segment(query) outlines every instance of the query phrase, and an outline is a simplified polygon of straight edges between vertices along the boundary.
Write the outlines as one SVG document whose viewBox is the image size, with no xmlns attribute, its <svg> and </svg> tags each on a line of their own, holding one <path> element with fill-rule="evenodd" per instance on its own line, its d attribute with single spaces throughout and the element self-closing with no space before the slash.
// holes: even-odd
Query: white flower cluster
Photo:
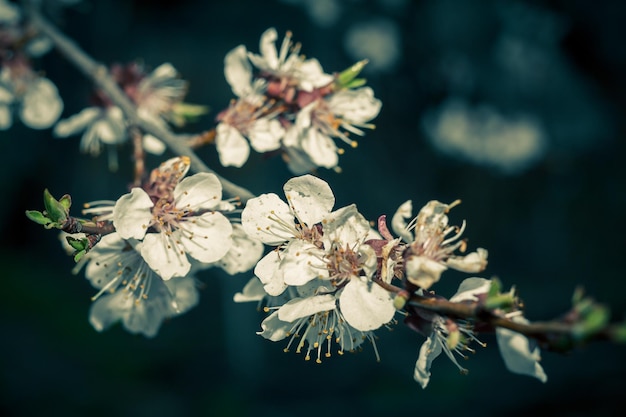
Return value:
<svg viewBox="0 0 626 417">
<path fill-rule="evenodd" d="M 200 173 L 184 178 L 189 168 L 189 158 L 179 157 L 168 160 L 153 172 L 142 188 L 136 187 L 113 203 L 99 205 L 85 211 L 99 214 L 97 221 L 112 221 L 116 231 L 104 237 L 83 259 L 87 263 L 86 276 L 99 291 L 91 311 L 90 321 L 98 331 L 121 319 L 127 330 L 151 336 L 155 335 L 163 319 L 182 313 L 195 305 L 198 297 L 192 274 L 202 269 L 218 265 L 230 275 L 250 270 L 261 257 L 263 248 L 260 242 L 247 236 L 242 227 L 232 216 L 238 212 L 233 202 L 222 200 L 222 186 L 214 174 Z M 112 294 L 104 295 L 108 290 Z"/>
<path fill-rule="evenodd" d="M 228 108 L 218 115 L 216 143 L 221 163 L 225 166 L 241 166 L 249 159 L 250 147 L 258 152 L 282 151 L 292 172 L 298 174 L 309 172 L 317 167 L 337 168 L 339 154 L 344 151 L 335 144 L 335 137 L 353 147 L 357 144 L 347 134 L 364 135 L 362 128 L 374 128 L 368 122 L 378 115 L 382 103 L 375 98 L 371 87 L 346 88 L 338 83 L 335 76 L 325 73 L 317 59 L 305 59 L 300 53 L 300 44 L 292 45 L 291 33 L 287 33 L 278 51 L 275 45 L 277 33 L 273 27 L 263 33 L 260 43 L 260 54 L 250 53 L 242 44 L 229 52 L 225 58 L 225 77 L 237 97 Z"/>
<path fill-rule="evenodd" d="M 47 78 L 40 75 L 32 67 L 31 58 L 41 56 L 50 50 L 51 44 L 47 38 L 39 36 L 32 37 L 23 21 L 21 9 L 16 5 L 5 0 L 0 0 L 0 130 L 9 129 L 13 124 L 13 118 L 12 114 L 15 110 L 23 124 L 34 129 L 45 129 L 51 127 L 58 119 L 63 109 L 63 102 L 54 83 Z"/>
<path fill-rule="evenodd" d="M 112 67 L 111 72 L 112 76 L 132 101 L 136 104 L 138 115 L 142 118 L 167 128 L 167 122 L 172 119 L 175 105 L 181 103 L 187 91 L 187 82 L 181 79 L 176 69 L 170 63 L 165 63 L 154 69 L 151 73 L 147 74 L 142 66 L 136 63 L 132 63 L 126 66 L 116 65 Z M 128 128 L 129 124 L 121 108 L 116 105 L 101 91 L 95 91 L 95 105 L 84 109 L 78 113 L 66 119 L 59 121 L 54 128 L 55 136 L 63 138 L 83 132 L 80 147 L 83 152 L 98 156 L 105 146 L 116 146 L 128 140 Z M 151 135 L 145 134 L 142 139 L 144 149 L 153 154 L 162 154 L 166 146 L 159 140 Z M 118 166 L 116 159 L 110 159 L 110 166 L 113 170 Z M 109 154 L 114 158 L 115 153 Z"/>
<path fill-rule="evenodd" d="M 466 373 L 453 355 L 474 350 L 469 346 L 472 341 L 483 345 L 476 336 L 471 322 L 453 319 L 413 305 L 398 306 L 392 293 L 403 291 L 393 285 L 399 283 L 408 295 L 435 296 L 432 292 L 425 293 L 448 267 L 471 273 L 483 271 L 487 263 L 487 251 L 481 248 L 465 256 L 455 255 L 456 250 L 465 251 L 465 241 L 459 239 L 465 227 L 449 227 L 447 213 L 457 202 L 449 205 L 434 201 L 428 202 L 408 224 L 404 220 L 411 217 L 411 201 L 402 204 L 392 219 L 392 228 L 400 237 L 395 239 L 386 227 L 384 215 L 378 222 L 379 233 L 372 229 L 368 221 L 351 205 L 333 211 L 335 200 L 332 190 L 326 182 L 309 174 L 289 180 L 284 186 L 286 202 L 274 193 L 264 194 L 249 201 L 242 213 L 242 227 L 251 236 L 274 248 L 254 268 L 255 275 L 233 299 L 237 302 L 257 301 L 265 305 L 265 311 L 272 312 L 262 321 L 260 335 L 272 341 L 288 340 L 285 352 L 294 346 L 297 353 L 305 351 L 305 359 L 321 362 L 323 357 L 330 357 L 335 343 L 339 354 L 354 350 L 366 340 L 372 341 L 378 359 L 374 336 L 374 330 L 393 324 L 397 307 L 403 309 L 405 324 L 428 337 L 420 350 L 414 373 L 415 380 L 424 388 L 429 383 L 431 362 L 443 351 L 462 372 Z M 527 338 L 514 332 L 497 329 L 499 346 L 506 365 L 513 372 L 534 376 L 543 381 L 547 379 L 540 365 L 538 350 L 530 346 Z M 464 280 L 450 302 L 477 301 L 485 298 L 491 287 L 491 280 L 475 277 Z M 509 314 L 518 317 L 514 320 L 524 320 L 519 310 Z"/>
<path fill-rule="evenodd" d="M 275 248 L 258 263 L 254 271 L 262 285 L 255 284 L 256 277 L 235 300 L 242 301 L 269 299 L 273 312 L 262 322 L 262 336 L 273 341 L 289 338 L 288 347 L 296 341 L 296 352 L 300 352 L 306 344 L 306 359 L 310 359 L 312 350 L 318 363 L 322 356 L 330 356 L 333 341 L 339 346 L 338 352 L 352 351 L 367 339 L 373 341 L 373 331 L 390 322 L 395 314 L 393 300 L 388 291 L 372 282 L 378 266 L 374 249 L 364 242 L 377 235 L 353 204 L 333 211 L 335 198 L 327 183 L 309 174 L 289 180 L 284 187 L 287 203 L 274 194 L 265 194 L 250 200 L 242 213 L 242 225 L 248 234 Z"/>
</svg>

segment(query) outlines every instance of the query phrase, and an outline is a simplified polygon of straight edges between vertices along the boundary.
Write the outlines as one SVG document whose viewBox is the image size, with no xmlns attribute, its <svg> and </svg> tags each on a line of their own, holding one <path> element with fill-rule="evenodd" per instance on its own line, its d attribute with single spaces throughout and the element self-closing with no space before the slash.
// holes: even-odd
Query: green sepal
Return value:
<svg viewBox="0 0 626 417">
<path fill-rule="evenodd" d="M 51 223 L 52 221 L 42 213 L 38 211 L 34 210 L 26 210 L 26 216 L 32 221 L 45 226 Z"/>
<path fill-rule="evenodd" d="M 348 89 L 354 89 L 362 86 L 366 84 L 367 80 L 364 78 L 359 78 L 353 80 L 347 84 L 342 86 L 345 88 Z"/>
<path fill-rule="evenodd" d="M 358 76 L 368 62 L 368 60 L 364 59 L 354 64 L 337 75 L 337 84 L 341 87 L 345 87 Z"/>
<path fill-rule="evenodd" d="M 68 243 L 73 249 L 78 250 L 84 250 L 89 248 L 89 240 L 86 238 L 77 239 L 67 235 L 66 239 Z"/>
<path fill-rule="evenodd" d="M 71 205 L 71 196 L 67 194 L 63 195 L 59 201 L 59 202 L 64 208 L 66 213 L 70 213 L 69 212 Z"/>
<path fill-rule="evenodd" d="M 76 263 L 78 263 L 87 252 L 86 250 L 82 250 L 75 253 L 73 258 Z"/>
</svg>

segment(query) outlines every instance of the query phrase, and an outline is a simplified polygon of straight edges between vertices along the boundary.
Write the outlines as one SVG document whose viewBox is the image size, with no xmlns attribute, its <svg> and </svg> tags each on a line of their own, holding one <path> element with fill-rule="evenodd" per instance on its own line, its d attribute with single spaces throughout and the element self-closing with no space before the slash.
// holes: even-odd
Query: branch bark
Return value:
<svg viewBox="0 0 626 417">
<path fill-rule="evenodd" d="M 38 31 L 44 34 L 51 40 L 58 51 L 99 88 L 104 91 L 107 95 L 123 112 L 131 125 L 138 127 L 144 132 L 153 136 L 164 142 L 169 149 L 175 154 L 189 157 L 191 162 L 190 168 L 196 172 L 207 172 L 215 174 L 219 178 L 225 193 L 231 197 L 239 197 L 243 204 L 255 196 L 250 191 L 231 182 L 222 177 L 208 167 L 186 143 L 178 139 L 175 134 L 150 121 L 140 118 L 134 104 L 120 88 L 110 75 L 106 66 L 97 62 L 81 49 L 75 42 L 60 31 L 42 15 L 36 6 L 30 5 L 29 10 L 30 24 Z"/>
</svg>

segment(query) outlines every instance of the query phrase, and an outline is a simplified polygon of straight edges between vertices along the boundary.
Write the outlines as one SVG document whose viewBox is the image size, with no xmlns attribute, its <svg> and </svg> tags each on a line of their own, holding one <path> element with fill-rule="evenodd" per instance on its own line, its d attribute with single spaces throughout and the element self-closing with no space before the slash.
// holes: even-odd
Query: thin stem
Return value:
<svg viewBox="0 0 626 417">
<path fill-rule="evenodd" d="M 130 130 L 133 146 L 134 174 L 133 187 L 140 187 L 145 173 L 145 153 L 143 147 L 143 136 L 139 129 L 135 128 L 131 128 Z"/>
<path fill-rule="evenodd" d="M 69 38 L 43 17 L 36 6 L 31 5 L 29 9 L 30 24 L 38 31 L 46 35 L 53 43 L 59 52 L 88 78 L 92 80 L 123 112 L 131 125 L 136 126 L 146 133 L 150 134 L 164 142 L 171 151 L 175 154 L 189 157 L 191 162 L 191 169 L 196 172 L 207 172 L 215 174 L 222 184 L 224 192 L 232 197 L 239 197 L 243 203 L 254 196 L 250 191 L 231 182 L 220 176 L 208 167 L 186 143 L 177 139 L 176 135 L 166 129 L 151 121 L 140 118 L 133 103 L 112 78 L 104 65 L 97 62 L 82 50 L 73 40 Z"/>
</svg>

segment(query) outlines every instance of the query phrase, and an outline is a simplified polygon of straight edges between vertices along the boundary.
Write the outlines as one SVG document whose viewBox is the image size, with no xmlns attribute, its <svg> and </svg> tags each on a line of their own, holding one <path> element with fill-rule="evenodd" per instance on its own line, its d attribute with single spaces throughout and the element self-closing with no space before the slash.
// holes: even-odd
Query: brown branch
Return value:
<svg viewBox="0 0 626 417">
<path fill-rule="evenodd" d="M 504 328 L 511 330 L 537 340 L 544 349 L 561 352 L 566 352 L 579 345 L 591 340 L 619 340 L 618 334 L 622 325 L 618 324 L 607 324 L 602 328 L 595 331 L 590 334 L 581 335 L 577 333 L 578 322 L 558 319 L 552 321 L 532 322 L 526 323 L 513 320 L 486 308 L 478 301 L 452 302 L 441 298 L 412 295 L 407 305 L 411 307 L 429 311 L 448 317 L 468 320 L 472 320 L 475 326 L 489 329 Z"/>
<path fill-rule="evenodd" d="M 110 75 L 106 67 L 93 59 L 80 48 L 73 40 L 69 38 L 43 17 L 36 7 L 31 5 L 29 9 L 30 24 L 38 31 L 46 35 L 53 43 L 58 51 L 87 77 L 95 83 L 123 112 L 131 124 L 138 127 L 143 131 L 154 136 L 165 143 L 172 152 L 178 155 L 190 157 L 191 169 L 196 172 L 207 172 L 215 174 L 222 184 L 224 192 L 232 197 L 239 197 L 243 203 L 254 196 L 250 191 L 223 178 L 208 167 L 187 144 L 179 140 L 176 135 L 166 129 L 151 121 L 143 119 L 137 114 L 136 106 L 120 88 Z"/>
</svg>

